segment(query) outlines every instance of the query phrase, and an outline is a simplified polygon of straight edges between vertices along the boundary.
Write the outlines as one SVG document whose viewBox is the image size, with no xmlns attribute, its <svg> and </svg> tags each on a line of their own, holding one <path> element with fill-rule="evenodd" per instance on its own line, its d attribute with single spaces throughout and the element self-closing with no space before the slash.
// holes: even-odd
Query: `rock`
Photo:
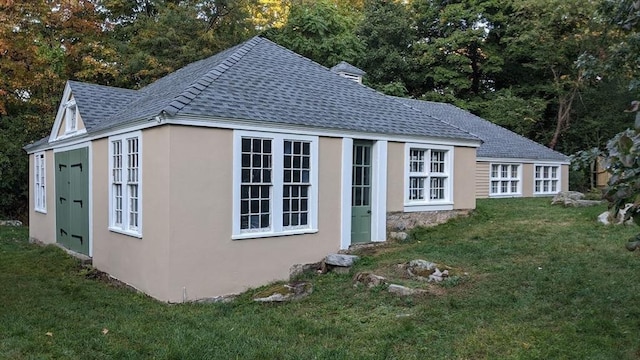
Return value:
<svg viewBox="0 0 640 360">
<path fill-rule="evenodd" d="M 552 200 L 552 204 L 562 203 L 568 200 L 576 201 L 584 199 L 585 195 L 582 193 L 574 191 L 561 191 L 554 196 Z"/>
<path fill-rule="evenodd" d="M 428 277 L 428 281 L 433 282 L 440 282 L 447 278 L 449 274 L 448 270 L 445 270 L 441 272 L 438 268 L 436 268 L 433 274 L 432 274 Z"/>
<path fill-rule="evenodd" d="M 11 226 L 18 227 L 23 225 L 21 221 L 17 220 L 0 220 L 0 226 Z"/>
<path fill-rule="evenodd" d="M 598 222 L 603 223 L 601 224 L 608 225 L 612 223 L 609 220 L 610 215 L 609 211 L 606 211 L 602 213 L 597 217 Z"/>
<path fill-rule="evenodd" d="M 406 270 L 409 276 L 416 278 L 420 280 L 427 281 L 430 275 L 434 273 L 436 269 L 436 264 L 425 260 L 419 259 L 411 260 L 406 266 Z"/>
<path fill-rule="evenodd" d="M 634 205 L 630 203 L 619 210 L 617 216 L 614 217 L 611 211 L 606 211 L 600 214 L 597 219 L 601 223 L 605 225 L 616 224 L 614 225 L 619 225 L 624 223 L 626 225 L 634 225 L 633 219 L 629 219 L 625 221 L 626 212 Z"/>
<path fill-rule="evenodd" d="M 330 254 L 325 257 L 324 262 L 325 264 L 329 265 L 345 267 L 349 267 L 353 265 L 355 261 L 357 261 L 359 257 L 354 255 L 338 254 Z"/>
<path fill-rule="evenodd" d="M 558 204 L 562 205 L 566 207 L 585 207 L 598 205 L 603 203 L 603 201 L 597 200 L 584 200 L 585 195 L 579 192 L 571 191 L 563 191 L 555 195 L 552 200 L 552 205 Z"/>
<path fill-rule="evenodd" d="M 296 278 L 297 277 L 305 273 L 316 272 L 319 268 L 320 270 L 320 263 L 313 263 L 309 264 L 294 264 L 294 265 L 290 267 L 290 273 L 289 275 L 290 279 Z"/>
<path fill-rule="evenodd" d="M 404 241 L 407 239 L 408 235 L 406 232 L 390 232 L 389 237 L 390 240 L 403 241 Z"/>
<path fill-rule="evenodd" d="M 411 288 L 396 284 L 390 284 L 388 288 L 389 293 L 392 293 L 401 296 L 409 296 L 413 295 L 426 293 L 426 290 L 416 289 Z"/>
<path fill-rule="evenodd" d="M 386 284 L 386 278 L 372 273 L 366 272 L 361 272 L 356 274 L 353 278 L 354 286 L 361 284 L 365 285 L 369 288 L 371 288 L 382 285 Z"/>
<path fill-rule="evenodd" d="M 301 299 L 312 293 L 313 289 L 311 283 L 305 282 L 292 282 L 287 284 L 276 284 L 256 294 L 253 300 L 257 302 L 281 302 Z"/>
</svg>

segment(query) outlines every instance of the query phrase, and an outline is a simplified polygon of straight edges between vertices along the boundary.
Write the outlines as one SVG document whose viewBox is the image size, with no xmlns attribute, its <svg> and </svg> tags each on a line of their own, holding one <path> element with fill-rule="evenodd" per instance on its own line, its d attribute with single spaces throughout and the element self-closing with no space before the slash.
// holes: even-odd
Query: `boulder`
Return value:
<svg viewBox="0 0 640 360">
<path fill-rule="evenodd" d="M 420 280 L 428 280 L 429 276 L 433 274 L 436 270 L 436 264 L 425 260 L 419 259 L 409 261 L 405 266 L 406 270 L 409 276 L 416 278 Z"/>
<path fill-rule="evenodd" d="M 23 225 L 21 221 L 17 220 L 0 220 L 0 226 L 11 226 L 18 227 Z"/>
<path fill-rule="evenodd" d="M 628 225 L 634 225 L 633 219 L 624 220 L 627 212 L 634 204 L 629 203 L 619 210 L 617 216 L 614 217 L 611 211 L 606 211 L 600 214 L 597 219 L 601 224 L 608 225 L 612 224 L 617 225 L 623 224 Z"/>
<path fill-rule="evenodd" d="M 426 293 L 428 291 L 420 289 L 415 289 L 396 284 L 390 284 L 388 288 L 388 292 L 394 294 L 401 296 L 409 296 Z"/>
<path fill-rule="evenodd" d="M 353 255 L 339 254 L 330 254 L 325 257 L 324 262 L 327 265 L 337 266 L 344 267 L 350 267 L 358 260 L 358 256 Z"/>
<path fill-rule="evenodd" d="M 390 240 L 403 241 L 404 241 L 408 238 L 408 234 L 405 232 L 390 232 L 389 237 Z"/>
<path fill-rule="evenodd" d="M 555 195 L 552 200 L 552 205 L 558 204 L 567 207 L 585 207 L 598 205 L 604 202 L 600 200 L 584 200 L 585 195 L 579 192 L 571 191 L 562 191 Z"/>
<path fill-rule="evenodd" d="M 290 279 L 292 279 L 306 273 L 316 272 L 317 271 L 321 268 L 321 264 L 319 263 L 312 263 L 310 264 L 294 264 L 294 265 L 290 267 L 289 274 Z"/>
<path fill-rule="evenodd" d="M 611 223 L 609 219 L 610 218 L 610 214 L 609 211 L 606 211 L 602 213 L 597 217 L 598 222 L 603 224 L 606 225 L 610 225 Z"/>
<path fill-rule="evenodd" d="M 369 288 L 371 288 L 382 285 L 386 284 L 386 278 L 372 273 L 366 272 L 361 272 L 356 274 L 353 278 L 354 286 L 361 284 L 365 285 Z"/>
</svg>

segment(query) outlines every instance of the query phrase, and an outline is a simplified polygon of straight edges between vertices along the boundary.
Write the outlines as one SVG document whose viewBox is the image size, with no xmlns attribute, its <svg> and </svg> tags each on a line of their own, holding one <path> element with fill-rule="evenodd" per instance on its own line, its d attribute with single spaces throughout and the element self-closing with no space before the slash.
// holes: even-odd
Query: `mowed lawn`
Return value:
<svg viewBox="0 0 640 360">
<path fill-rule="evenodd" d="M 305 279 L 312 282 L 315 290 L 309 297 L 293 303 L 271 304 L 254 303 L 250 296 L 261 289 L 252 289 L 229 304 L 165 304 L 100 279 L 55 247 L 30 246 L 26 228 L 0 228 L 0 358 L 5 359 L 634 359 L 640 357 L 640 256 L 624 249 L 626 240 L 640 230 L 637 226 L 604 227 L 594 220 L 606 207 L 564 208 L 549 205 L 550 199 L 478 200 L 478 209 L 470 217 L 414 232 L 408 241 L 366 251 L 351 274 L 308 275 Z M 397 264 L 413 259 L 424 259 L 451 267 L 457 275 L 428 296 L 402 297 L 392 295 L 382 286 L 371 289 L 353 286 L 352 275 L 361 270 L 387 273 Z"/>
</svg>

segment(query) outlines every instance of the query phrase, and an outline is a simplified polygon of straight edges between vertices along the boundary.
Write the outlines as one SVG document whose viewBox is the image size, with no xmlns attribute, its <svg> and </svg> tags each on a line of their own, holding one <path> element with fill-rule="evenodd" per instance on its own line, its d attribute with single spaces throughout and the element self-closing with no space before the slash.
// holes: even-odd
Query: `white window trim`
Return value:
<svg viewBox="0 0 640 360">
<path fill-rule="evenodd" d="M 425 143 L 405 143 L 404 164 L 404 212 L 453 210 L 453 170 L 454 166 L 453 162 L 454 146 L 448 146 Z M 426 195 L 424 200 L 409 200 L 410 168 L 409 162 L 411 149 L 438 150 L 445 151 L 445 171 L 446 181 L 445 198 L 441 200 L 429 200 Z M 430 166 L 430 160 L 424 166 Z"/>
<path fill-rule="evenodd" d="M 305 136 L 294 134 L 261 132 L 245 131 L 234 131 L 233 154 L 233 204 L 232 209 L 233 213 L 232 236 L 234 240 L 272 237 L 281 236 L 314 233 L 318 233 L 318 175 L 319 171 L 318 164 L 318 136 Z M 240 222 L 241 158 L 242 137 L 250 137 L 272 139 L 272 178 L 271 217 L 270 228 L 265 231 L 242 231 Z M 311 157 L 310 162 L 311 167 L 310 180 L 308 226 L 303 228 L 285 228 L 282 223 L 283 207 L 282 203 L 283 195 L 284 140 L 303 141 L 310 142 Z"/>
<path fill-rule="evenodd" d="M 555 195 L 561 191 L 562 183 L 562 166 L 556 163 L 533 163 L 533 195 Z M 555 178 L 551 177 L 546 178 L 542 177 L 538 179 L 536 176 L 536 166 L 549 167 L 553 167 L 557 168 L 556 174 L 557 176 Z M 536 180 L 548 180 L 557 182 L 556 191 L 536 191 Z"/>
<path fill-rule="evenodd" d="M 65 105 L 65 135 L 73 134 L 78 131 L 78 111 L 75 99 L 73 99 L 68 101 Z M 75 108 L 72 113 L 71 108 Z M 73 128 L 72 126 L 73 123 Z"/>
<path fill-rule="evenodd" d="M 522 197 L 522 181 L 523 163 L 496 162 L 489 163 L 489 197 Z M 492 169 L 494 165 L 500 166 L 505 165 L 510 165 L 508 166 L 517 165 L 518 167 L 518 171 L 517 178 L 508 177 L 503 179 L 500 174 L 496 179 L 492 175 Z M 511 192 L 509 186 L 509 191 L 505 193 L 499 192 L 493 194 L 491 186 L 493 181 L 502 181 L 507 179 L 508 181 L 517 180 L 518 182 L 518 187 L 516 192 Z"/>
<path fill-rule="evenodd" d="M 108 229 L 113 232 L 139 238 L 143 238 L 143 148 L 142 135 L 141 131 L 137 131 L 110 137 L 108 139 L 109 173 L 108 187 L 109 197 L 109 222 Z M 122 216 L 123 218 L 121 227 L 115 225 L 113 195 L 113 153 L 112 142 L 117 141 L 122 141 L 122 153 L 123 161 L 122 170 L 124 179 L 128 166 L 128 162 L 126 148 L 126 139 L 138 138 L 138 225 L 135 230 L 129 229 L 129 205 L 128 182 L 123 181 L 122 194 L 123 199 Z"/>
<path fill-rule="evenodd" d="M 39 152 L 34 154 L 34 207 L 35 211 L 46 215 L 47 211 L 46 192 L 47 188 L 46 184 L 47 180 L 46 175 L 46 156 L 45 152 Z M 40 192 L 40 187 L 42 187 L 42 192 Z M 40 179 L 44 182 L 42 184 Z"/>
</svg>

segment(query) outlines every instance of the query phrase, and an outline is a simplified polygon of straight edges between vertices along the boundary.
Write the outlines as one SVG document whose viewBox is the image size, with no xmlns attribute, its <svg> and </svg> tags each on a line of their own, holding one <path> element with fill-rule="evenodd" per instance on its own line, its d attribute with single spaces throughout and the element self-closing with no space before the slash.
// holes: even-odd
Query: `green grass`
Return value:
<svg viewBox="0 0 640 360">
<path fill-rule="evenodd" d="M 0 228 L 0 358 L 17 359 L 231 359 L 631 359 L 640 358 L 640 257 L 623 249 L 627 239 L 640 230 L 636 227 L 602 227 L 594 219 L 605 207 L 567 209 L 548 205 L 549 199 L 503 199 L 478 202 L 478 209 L 472 216 L 432 228 L 415 230 L 409 242 L 389 245 L 365 253 L 351 274 L 310 275 L 306 279 L 314 284 L 314 293 L 301 301 L 283 304 L 262 304 L 251 302 L 252 289 L 230 304 L 191 304 L 167 305 L 121 287 L 91 278 L 92 274 L 55 247 L 29 245 L 25 228 Z M 368 270 L 388 274 L 395 264 L 419 258 L 451 266 L 460 277 L 441 287 L 441 294 L 399 299 L 380 288 L 354 288 L 351 282 L 353 272 Z"/>
</svg>

